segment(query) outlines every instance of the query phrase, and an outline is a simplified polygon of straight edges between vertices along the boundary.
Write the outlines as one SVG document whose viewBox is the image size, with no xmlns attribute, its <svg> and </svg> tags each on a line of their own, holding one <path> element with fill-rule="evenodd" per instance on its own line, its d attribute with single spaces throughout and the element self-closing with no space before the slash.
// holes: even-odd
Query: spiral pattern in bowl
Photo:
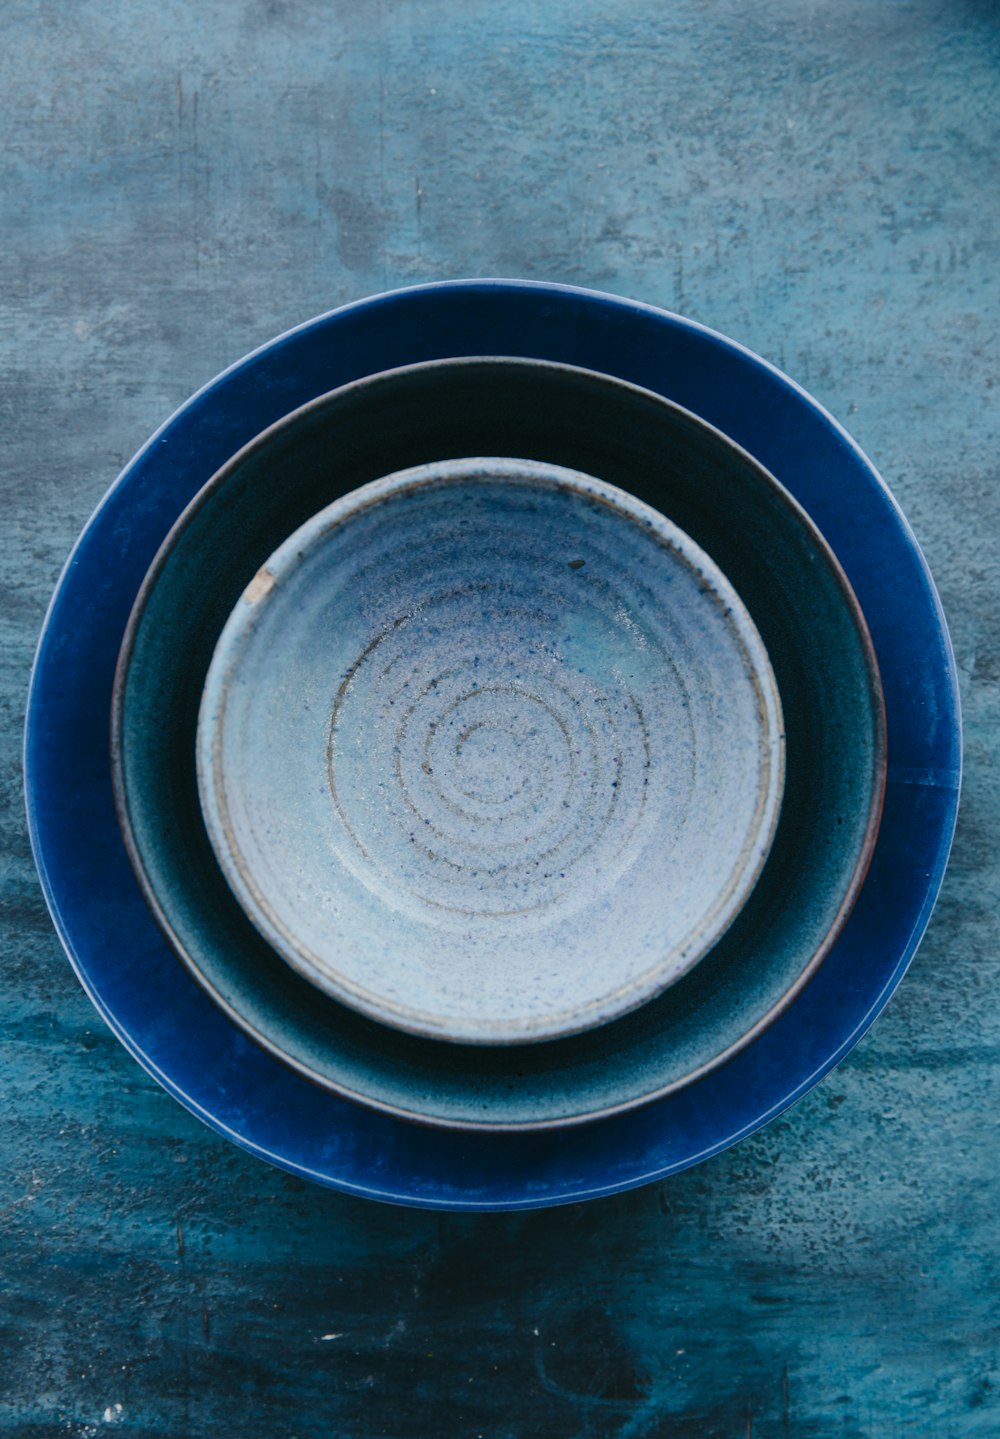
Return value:
<svg viewBox="0 0 1000 1439">
<path fill-rule="evenodd" d="M 767 852 L 780 805 L 783 754 L 780 703 L 762 642 L 732 587 L 694 543 L 656 512 L 602 482 L 553 466 L 513 460 L 469 460 L 428 466 L 377 482 L 333 505 L 287 541 L 251 583 L 220 638 L 206 687 L 199 730 L 200 784 L 209 832 L 227 878 L 253 920 L 283 956 L 328 992 L 400 1028 L 464 1042 L 513 1042 L 572 1033 L 634 1008 L 690 968 L 739 912 Z"/>
</svg>

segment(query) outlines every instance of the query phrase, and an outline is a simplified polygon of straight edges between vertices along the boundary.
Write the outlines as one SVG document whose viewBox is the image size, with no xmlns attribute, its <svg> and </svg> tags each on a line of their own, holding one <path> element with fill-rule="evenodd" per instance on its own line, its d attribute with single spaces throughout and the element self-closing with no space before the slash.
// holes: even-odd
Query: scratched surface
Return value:
<svg viewBox="0 0 1000 1439">
<path fill-rule="evenodd" d="M 1000 1434 L 996 1156 L 1000 766 L 1000 499 L 997 452 L 1000 17 L 988 0 L 717 0 L 546 0 L 183 0 L 8 4 L 0 50 L 3 95 L 0 399 L 3 414 L 0 896 L 4 920 L 0 1433 L 24 1439 L 121 1433 L 170 1439 L 488 1436 L 492 1439 L 886 1439 Z M 410 281 L 474 273 L 582 282 L 679 309 L 772 357 L 847 422 L 903 502 L 939 582 L 956 644 L 966 714 L 967 784 L 952 868 L 925 944 L 886 1014 L 850 1059 L 794 1110 L 743 1146 L 662 1185 L 591 1205 L 518 1216 L 443 1217 L 347 1199 L 287 1177 L 225 1144 L 161 1092 L 106 1032 L 73 978 L 44 913 L 22 820 L 18 747 L 29 663 L 46 601 L 72 540 L 121 464 L 181 400 L 231 360 L 288 326 L 345 300 Z"/>
</svg>

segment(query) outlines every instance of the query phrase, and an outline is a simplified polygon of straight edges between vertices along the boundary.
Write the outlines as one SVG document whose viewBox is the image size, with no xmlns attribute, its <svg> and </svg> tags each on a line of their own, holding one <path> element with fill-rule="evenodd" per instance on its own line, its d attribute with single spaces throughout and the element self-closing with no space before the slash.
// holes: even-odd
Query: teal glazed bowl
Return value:
<svg viewBox="0 0 1000 1439">
<path fill-rule="evenodd" d="M 113 779 L 123 835 L 148 903 L 179 956 L 228 1015 L 259 1043 L 317 1084 L 380 1109 L 441 1126 L 502 1129 L 564 1125 L 615 1113 L 687 1085 L 745 1047 L 785 1010 L 822 963 L 859 891 L 877 833 L 885 774 L 885 733 L 878 671 L 863 617 L 843 574 L 815 526 L 766 471 L 719 433 L 673 404 L 630 384 L 561 364 L 490 358 L 421 364 L 358 381 L 313 402 L 250 443 L 211 480 L 176 523 L 147 576 L 128 624 L 116 678 L 112 720 Z M 522 457 L 579 470 L 626 491 L 665 515 L 706 552 L 737 590 L 765 646 L 780 693 L 786 733 L 784 798 L 771 850 L 751 895 L 717 945 L 667 990 L 628 1015 L 571 1037 L 511 1046 L 448 1044 L 379 1024 L 321 992 L 278 957 L 243 912 L 219 869 L 202 820 L 195 764 L 197 713 L 216 641 L 247 586 L 279 544 L 327 504 L 386 474 L 412 466 L 479 455 Z"/>
<path fill-rule="evenodd" d="M 367 485 L 327 507 L 287 539 L 251 580 L 224 627 L 210 668 L 200 710 L 198 756 L 202 808 L 216 857 L 235 895 L 264 938 L 299 972 L 335 998 L 386 1024 L 428 1037 L 470 1044 L 512 1044 L 561 1038 L 622 1016 L 678 980 L 718 941 L 752 891 L 774 834 L 781 799 L 784 743 L 777 686 L 759 634 L 734 589 L 704 552 L 659 513 L 614 487 L 563 467 L 507 458 L 475 458 L 424 465 Z"/>
</svg>

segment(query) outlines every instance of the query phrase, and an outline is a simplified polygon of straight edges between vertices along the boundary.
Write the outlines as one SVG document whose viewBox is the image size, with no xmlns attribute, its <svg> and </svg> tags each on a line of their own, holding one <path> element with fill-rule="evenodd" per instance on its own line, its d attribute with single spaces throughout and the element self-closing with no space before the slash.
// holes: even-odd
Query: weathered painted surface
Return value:
<svg viewBox="0 0 1000 1439">
<path fill-rule="evenodd" d="M 997 1337 L 996 1049 L 1000 678 L 1000 487 L 997 483 L 998 20 L 986 0 L 848 3 L 524 2 L 115 4 L 5 7 L 0 369 L 3 420 L 0 895 L 4 916 L 0 1432 L 23 1439 L 108 1433 L 167 1436 L 459 1436 L 658 1439 L 989 1437 L 1000 1431 Z M 441 1217 L 354 1201 L 286 1177 L 226 1145 L 164 1095 L 104 1030 L 62 958 L 34 880 L 20 804 L 19 743 L 28 665 L 46 600 L 71 542 L 118 467 L 182 398 L 226 363 L 288 325 L 352 297 L 421 278 L 507 273 L 591 284 L 683 310 L 776 360 L 845 420 L 897 491 L 934 569 L 953 628 L 966 705 L 967 785 L 953 864 L 927 941 L 887 1013 L 853 1056 L 794 1111 L 737 1150 L 655 1188 L 577 1208 L 519 1216 Z"/>
</svg>

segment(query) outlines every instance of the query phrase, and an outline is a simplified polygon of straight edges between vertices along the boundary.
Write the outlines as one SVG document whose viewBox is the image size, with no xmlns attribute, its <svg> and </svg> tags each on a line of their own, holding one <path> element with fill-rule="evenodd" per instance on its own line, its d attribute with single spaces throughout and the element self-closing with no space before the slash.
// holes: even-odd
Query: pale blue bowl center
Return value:
<svg viewBox="0 0 1000 1439">
<path fill-rule="evenodd" d="M 779 696 L 763 644 L 735 591 L 705 553 L 662 515 L 611 486 L 557 465 L 479 458 L 423 466 L 368 485 L 316 515 L 277 550 L 248 587 L 221 634 L 205 686 L 198 732 L 199 786 L 208 831 L 226 878 L 251 919 L 280 954 L 323 990 L 383 1022 L 424 1035 L 468 1043 L 511 1043 L 575 1033 L 632 1010 L 677 979 L 713 946 L 748 898 L 774 835 L 783 783 L 783 739 Z"/>
</svg>

